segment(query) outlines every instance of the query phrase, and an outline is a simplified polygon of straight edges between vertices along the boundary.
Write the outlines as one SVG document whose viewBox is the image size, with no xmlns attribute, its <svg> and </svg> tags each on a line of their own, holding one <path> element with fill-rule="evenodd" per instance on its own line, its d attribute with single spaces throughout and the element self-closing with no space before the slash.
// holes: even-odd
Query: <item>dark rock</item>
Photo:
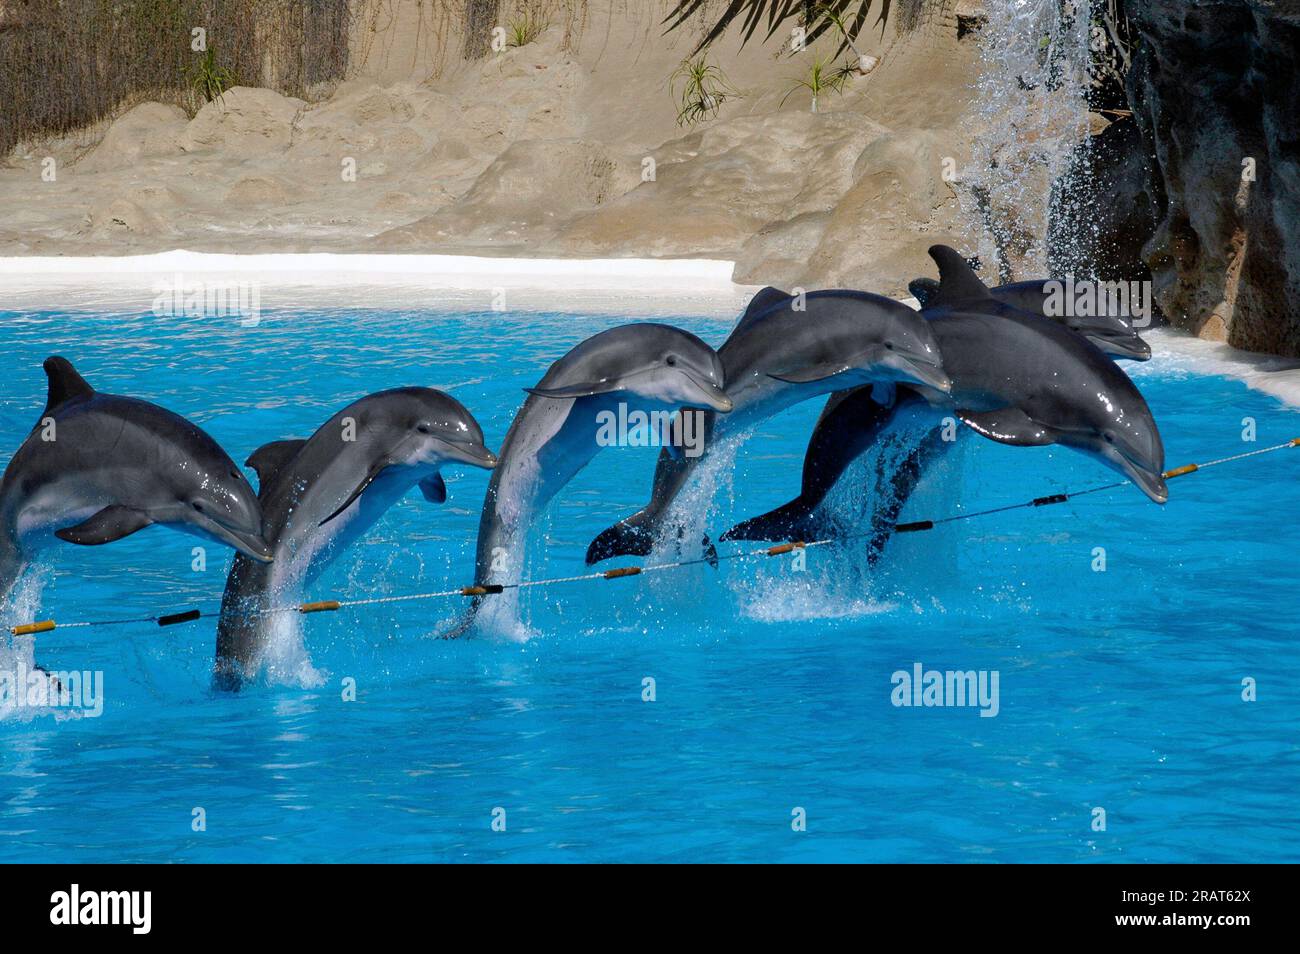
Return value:
<svg viewBox="0 0 1300 954">
<path fill-rule="evenodd" d="M 1128 13 L 1141 37 L 1127 85 L 1141 135 L 1153 155 L 1156 170 L 1149 188 L 1157 226 L 1144 251 L 1160 306 L 1171 321 L 1205 337 L 1248 349 L 1300 357 L 1300 126 L 1300 82 L 1295 64 L 1300 53 L 1300 3 L 1295 0 L 1204 0 L 1192 6 L 1183 0 L 1145 0 L 1129 4 Z"/>
</svg>

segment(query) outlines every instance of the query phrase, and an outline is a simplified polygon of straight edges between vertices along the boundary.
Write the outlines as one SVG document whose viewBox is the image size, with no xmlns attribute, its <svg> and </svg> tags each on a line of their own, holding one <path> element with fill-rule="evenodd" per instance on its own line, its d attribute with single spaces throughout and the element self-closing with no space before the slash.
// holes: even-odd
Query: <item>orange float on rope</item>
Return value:
<svg viewBox="0 0 1300 954">
<path fill-rule="evenodd" d="M 37 622 L 10 627 L 11 634 L 15 636 L 28 635 L 55 630 L 56 624 L 54 620 L 46 620 Z"/>
<path fill-rule="evenodd" d="M 638 566 L 631 566 L 612 569 L 604 572 L 604 578 L 608 580 L 617 578 L 637 575 L 642 572 L 642 568 Z"/>
<path fill-rule="evenodd" d="M 475 585 L 462 587 L 460 591 L 461 595 L 468 596 L 478 596 L 494 594 L 499 594 L 504 591 L 504 587 L 499 584 L 489 584 L 485 585 Z"/>
<path fill-rule="evenodd" d="M 791 552 L 798 549 L 805 549 L 806 543 L 799 541 L 777 545 L 769 548 L 765 551 L 767 556 L 775 556 Z"/>
<path fill-rule="evenodd" d="M 303 614 L 327 611 L 335 611 L 339 609 L 341 605 L 339 601 L 333 600 L 327 600 L 323 601 L 311 602 L 302 604 L 298 607 L 298 611 Z"/>
</svg>

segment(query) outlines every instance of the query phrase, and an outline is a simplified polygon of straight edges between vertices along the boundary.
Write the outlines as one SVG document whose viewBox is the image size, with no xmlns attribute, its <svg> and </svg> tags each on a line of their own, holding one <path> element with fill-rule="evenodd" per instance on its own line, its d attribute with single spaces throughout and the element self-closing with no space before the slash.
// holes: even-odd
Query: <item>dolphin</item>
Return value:
<svg viewBox="0 0 1300 954">
<path fill-rule="evenodd" d="M 1093 343 L 1056 322 L 1007 308 L 995 301 L 966 263 L 950 248 L 935 245 L 929 252 L 940 266 L 943 290 L 924 312 L 936 337 L 952 384 L 949 400 L 958 417 L 978 433 L 995 441 L 1020 446 L 1056 444 L 1073 448 L 1124 475 L 1155 503 L 1167 501 L 1163 444 L 1149 407 L 1128 376 Z M 820 504 L 851 463 L 876 442 L 905 409 L 914 409 L 923 397 L 910 388 L 899 388 L 894 402 L 880 400 L 867 388 L 832 396 L 815 427 L 806 452 L 800 496 L 767 514 L 742 522 L 725 533 L 721 539 L 815 539 L 836 531 L 817 511 Z M 891 499 L 873 519 L 874 536 L 870 552 L 878 555 L 898 513 L 926 466 L 944 447 L 936 428 L 927 433 L 892 479 Z"/>
<path fill-rule="evenodd" d="M 733 401 L 723 390 L 723 368 L 715 351 L 693 334 L 661 323 L 635 323 L 614 328 L 589 337 L 551 365 L 519 409 L 501 446 L 500 464 L 492 474 L 484 501 L 477 542 L 475 585 L 484 586 L 518 582 L 524 568 L 528 532 L 551 500 L 609 441 L 602 438 L 602 423 L 621 412 L 667 415 L 685 408 L 705 408 L 722 414 L 732 411 Z M 483 603 L 480 596 L 448 637 L 458 636 L 467 629 Z"/>
<path fill-rule="evenodd" d="M 767 286 L 755 296 L 718 353 L 724 369 L 727 392 L 735 409 L 725 417 L 704 413 L 705 453 L 697 457 L 661 452 L 655 471 L 651 499 L 644 509 L 600 533 L 589 546 L 586 559 L 588 565 L 620 554 L 648 555 L 674 501 L 711 447 L 806 399 L 867 384 L 886 389 L 899 384 L 912 384 L 943 392 L 950 387 L 932 331 L 918 313 L 896 301 L 869 293 L 844 290 L 815 291 L 797 297 Z"/>
<path fill-rule="evenodd" d="M 1151 348 L 1134 329 L 1131 316 L 1119 312 L 1088 316 L 1058 314 L 1059 309 L 1050 305 L 1053 299 L 1051 288 L 1054 282 L 1057 286 L 1065 284 L 1057 279 L 1040 279 L 1007 284 L 986 290 L 994 300 L 1006 306 L 1053 320 L 1090 340 L 1094 345 L 1113 358 L 1141 361 L 1151 358 Z M 929 278 L 916 278 L 907 287 L 925 310 L 940 292 L 940 282 Z"/>
<path fill-rule="evenodd" d="M 7 598 L 37 550 L 58 539 L 81 545 L 98 545 L 118 540 L 155 523 L 231 546 L 254 560 L 270 561 L 271 549 L 261 534 L 262 509 L 239 468 L 210 436 L 187 419 L 144 400 L 96 392 L 64 357 L 51 356 L 42 364 L 48 379 L 47 403 L 40 419 L 10 461 L 0 482 L 0 603 Z"/>
<path fill-rule="evenodd" d="M 237 555 L 230 571 L 223 596 L 217 631 L 215 685 L 233 690 L 260 670 L 274 629 L 264 612 L 276 603 L 294 605 L 325 568 L 367 530 L 402 496 L 417 485 L 427 501 L 441 505 L 448 495 L 440 470 L 449 463 L 492 469 L 497 457 L 486 447 L 481 427 L 466 408 L 444 392 L 423 387 L 406 387 L 369 394 L 338 411 L 307 440 L 281 440 L 259 447 L 246 462 L 258 473 L 263 533 L 272 546 L 275 561 L 268 566 Z"/>
</svg>

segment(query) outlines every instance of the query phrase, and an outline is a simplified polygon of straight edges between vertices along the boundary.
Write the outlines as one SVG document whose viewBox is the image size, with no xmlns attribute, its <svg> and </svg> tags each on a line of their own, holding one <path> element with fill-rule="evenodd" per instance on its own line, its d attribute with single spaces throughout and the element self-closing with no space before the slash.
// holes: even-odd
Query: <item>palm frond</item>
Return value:
<svg viewBox="0 0 1300 954">
<path fill-rule="evenodd" d="M 852 39 L 857 38 L 876 0 L 826 0 L 820 3 L 809 0 L 730 0 L 693 51 L 692 55 L 701 51 L 725 33 L 737 20 L 741 20 L 742 44 L 749 42 L 761 26 L 766 23 L 765 41 L 772 38 L 789 20 L 796 19 L 807 29 L 806 42 L 811 43 L 831 29 L 838 29 L 842 41 L 835 55 L 853 47 Z M 703 14 L 707 8 L 707 0 L 680 0 L 662 22 L 666 27 L 665 32 L 671 32 L 692 19 Z M 883 30 L 894 0 L 881 0 L 875 24 Z"/>
</svg>

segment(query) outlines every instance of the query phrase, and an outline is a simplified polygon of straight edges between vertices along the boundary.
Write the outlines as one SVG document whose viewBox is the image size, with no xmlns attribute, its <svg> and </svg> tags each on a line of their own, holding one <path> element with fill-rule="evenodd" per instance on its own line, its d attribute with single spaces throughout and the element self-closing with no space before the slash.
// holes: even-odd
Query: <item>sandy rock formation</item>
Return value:
<svg viewBox="0 0 1300 954">
<path fill-rule="evenodd" d="M 299 112 L 306 104 L 301 100 L 284 96 L 274 90 L 248 87 L 234 87 L 224 93 L 221 98 L 205 104 L 186 128 L 180 139 L 180 148 L 186 152 L 214 149 L 244 156 L 252 156 L 281 152 L 289 147 L 293 137 L 293 124 Z"/>
<path fill-rule="evenodd" d="M 505 245 L 525 245 L 550 237 L 574 215 L 601 205 L 631 189 L 639 179 L 631 161 L 610 154 L 602 145 L 577 139 L 517 140 L 493 160 L 464 195 L 445 210 L 379 236 L 379 243 L 389 248 L 483 240 Z"/>
<path fill-rule="evenodd" d="M 1151 196 L 1159 222 L 1145 252 L 1159 303 L 1168 318 L 1205 337 L 1248 349 L 1300 357 L 1300 108 L 1300 79 L 1294 61 L 1300 46 L 1300 3 L 1289 0 L 1204 0 L 1193 7 L 1179 0 L 1148 0 L 1131 6 L 1130 15 L 1145 41 L 1130 77 L 1130 94 L 1145 142 L 1155 155 L 1156 174 Z"/>
<path fill-rule="evenodd" d="M 109 126 L 102 139 L 79 164 L 84 170 L 109 171 L 133 164 L 145 159 L 178 154 L 188 121 L 184 111 L 176 106 L 153 102 L 146 102 L 129 109 Z"/>
<path fill-rule="evenodd" d="M 885 29 L 864 31 L 857 46 L 879 62 L 836 95 L 823 95 L 816 115 L 794 83 L 808 72 L 813 53 L 792 55 L 778 42 L 740 44 L 738 28 L 713 44 L 708 55 L 735 90 L 715 116 L 693 127 L 680 127 L 671 76 L 699 39 L 692 29 L 663 35 L 661 10 L 620 0 L 589 0 L 581 30 L 556 20 L 534 42 L 467 63 L 458 58 L 459 38 L 432 22 L 418 0 L 391 0 L 395 18 L 369 20 L 357 44 L 355 74 L 320 102 L 309 103 L 265 89 L 234 87 L 187 122 L 175 107 L 147 103 L 123 114 L 84 160 L 85 146 L 60 153 L 58 182 L 40 183 L 44 147 L 15 155 L 0 170 L 0 203 L 14 210 L 0 234 L 0 254 L 125 254 L 180 247 L 216 251 L 374 251 L 600 257 L 704 256 L 737 260 L 736 280 L 790 285 L 849 284 L 895 293 L 927 267 L 926 245 L 962 233 L 960 206 L 940 177 L 940 157 L 963 155 L 976 39 L 957 40 L 958 21 L 947 4 L 899 4 Z M 407 43 L 387 32 L 414 25 L 428 41 Z"/>
<path fill-rule="evenodd" d="M 88 215 L 85 222 L 85 231 L 92 235 L 103 238 L 122 238 L 129 234 L 135 235 L 154 236 L 171 232 L 163 217 L 131 200 L 119 197 L 107 201 L 95 207 Z"/>
</svg>

